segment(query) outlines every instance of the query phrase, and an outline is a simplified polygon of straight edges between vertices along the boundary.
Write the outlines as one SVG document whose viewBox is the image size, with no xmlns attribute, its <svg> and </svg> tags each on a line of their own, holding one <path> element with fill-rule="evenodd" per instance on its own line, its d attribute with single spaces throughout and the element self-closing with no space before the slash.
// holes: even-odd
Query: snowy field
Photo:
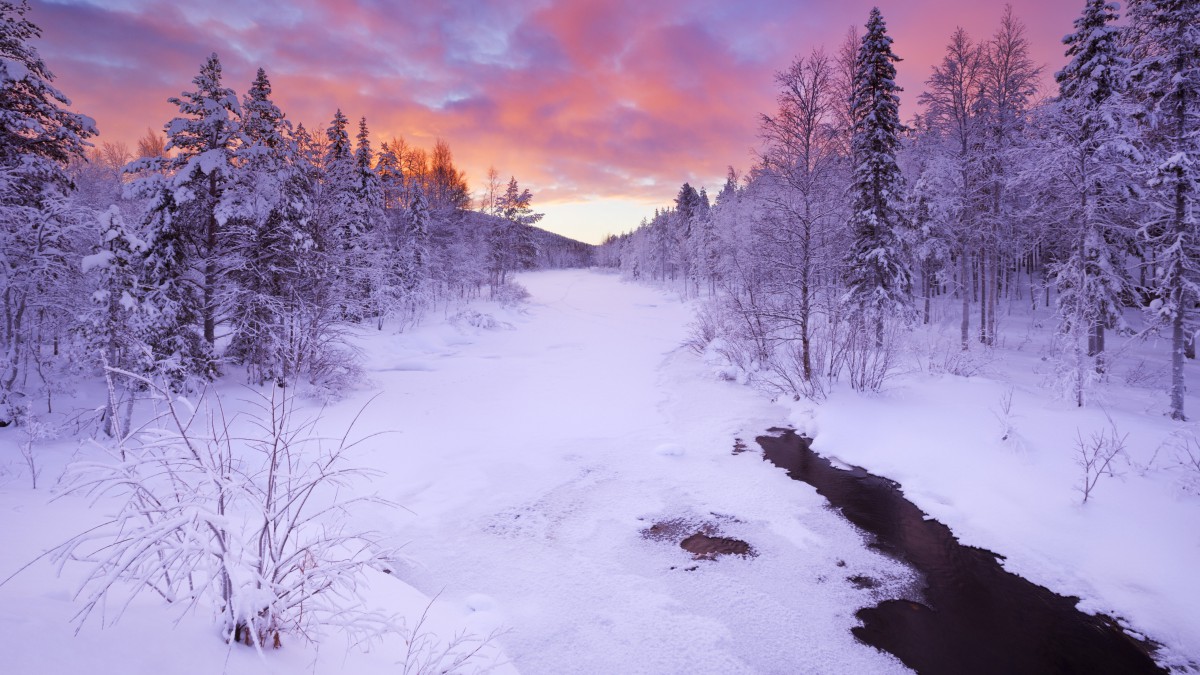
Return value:
<svg viewBox="0 0 1200 675">
<path fill-rule="evenodd" d="M 360 509 L 356 521 L 403 548 L 391 575 L 373 574 L 363 592 L 369 604 L 403 614 L 411 627 L 429 606 L 423 630 L 447 639 L 498 634 L 470 665 L 503 673 L 904 673 L 895 658 L 858 643 L 850 633 L 856 609 L 911 592 L 908 570 L 879 555 L 808 486 L 790 479 L 752 452 L 732 454 L 734 438 L 752 439 L 770 426 L 791 424 L 816 436 L 815 450 L 897 480 L 914 503 L 952 528 L 964 542 L 1004 554 L 1007 568 L 1058 592 L 1082 597 L 1084 609 L 1112 613 L 1165 645 L 1173 664 L 1200 658 L 1200 541 L 1196 474 L 1178 469 L 1175 445 L 1187 427 L 1162 417 L 1166 396 L 1137 375 L 1104 387 L 1105 405 L 1076 409 L 1047 392 L 1037 340 L 1012 340 L 1023 331 L 1014 317 L 1004 328 L 1008 339 L 972 377 L 933 375 L 925 357 L 873 398 L 838 389 L 822 406 L 801 402 L 774 403 L 754 389 L 715 377 L 720 366 L 683 348 L 693 308 L 673 295 L 593 271 L 532 272 L 519 278 L 533 297 L 521 307 L 473 306 L 495 321 L 436 315 L 404 334 L 370 331 L 361 336 L 367 379 L 349 397 L 325 409 L 321 431 L 338 436 L 361 409 L 353 436 L 378 434 L 354 448 L 351 460 L 381 472 L 366 489 L 400 506 Z M 149 595 L 136 599 L 116 625 L 104 627 L 97 614 L 74 636 L 79 567 L 67 564 L 60 575 L 42 559 L 0 586 L 0 643 L 5 673 L 405 673 L 403 640 L 393 634 L 363 653 L 330 636 L 317 647 L 291 638 L 282 650 L 263 653 L 221 642 L 204 607 L 182 615 Z M 97 453 L 63 422 L 58 440 L 37 442 L 40 487 L 32 491 L 17 429 L 0 429 L 0 579 L 102 518 L 107 504 L 61 494 L 54 481 L 69 461 Z M 704 521 L 755 547 L 756 557 L 695 561 L 675 543 L 642 536 L 656 521 Z M 1118 478 L 1102 477 L 1086 506 L 1080 504 L 1075 436 L 1108 427 L 1105 411 L 1128 439 Z M 230 407 L 247 394 L 231 376 L 219 386 Z M 881 587 L 862 590 L 846 579 L 857 574 L 879 579 Z M 82 392 L 63 409 L 97 404 Z M 1200 415 L 1200 401 L 1188 399 L 1188 411 Z M 1011 394 L 1009 415 L 1000 401 Z"/>
</svg>

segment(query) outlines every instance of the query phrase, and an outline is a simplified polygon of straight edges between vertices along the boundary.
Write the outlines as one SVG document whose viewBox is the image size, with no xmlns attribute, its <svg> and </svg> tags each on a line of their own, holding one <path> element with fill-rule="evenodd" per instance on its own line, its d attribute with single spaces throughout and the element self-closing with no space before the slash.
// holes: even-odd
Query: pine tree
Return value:
<svg viewBox="0 0 1200 675">
<path fill-rule="evenodd" d="M 382 205 L 385 210 L 402 209 L 407 207 L 405 178 L 401 157 L 396 148 L 394 143 L 384 143 L 381 147 L 375 167 L 375 171 L 378 176 L 382 193 Z"/>
<path fill-rule="evenodd" d="M 146 229 L 149 235 L 144 255 L 140 261 L 142 294 L 141 309 L 145 317 L 142 339 L 152 350 L 148 374 L 155 373 L 162 375 L 174 390 L 184 389 L 191 378 L 211 379 L 216 376 L 216 358 L 203 333 L 203 294 L 193 278 L 194 264 L 194 233 L 190 226 L 195 214 L 185 212 L 183 217 L 176 217 L 183 209 L 175 200 L 176 192 L 169 183 L 162 181 L 147 218 Z"/>
<path fill-rule="evenodd" d="M 236 216 L 230 220 L 230 325 L 233 334 L 225 356 L 246 365 L 250 380 L 258 385 L 270 379 L 284 384 L 293 378 L 285 332 L 290 316 L 301 310 L 296 305 L 309 300 L 301 292 L 318 272 L 313 260 L 314 243 L 308 226 L 311 219 L 311 196 L 308 183 L 300 168 L 301 159 L 288 120 L 271 98 L 271 84 L 261 68 L 242 102 L 243 142 L 239 148 L 233 199 Z"/>
<path fill-rule="evenodd" d="M 685 296 L 689 293 L 695 279 L 695 254 L 693 250 L 693 232 L 702 211 L 700 193 L 686 181 L 681 187 L 675 199 L 672 250 L 672 258 L 675 268 L 679 270 L 683 283 Z"/>
<path fill-rule="evenodd" d="M 1055 201 L 1055 207 L 1065 219 L 1064 238 L 1068 248 L 1066 258 L 1054 267 L 1061 332 L 1073 373 L 1071 386 L 1077 405 L 1082 405 L 1088 369 L 1103 372 L 1104 330 L 1121 324 L 1121 311 L 1130 286 L 1121 252 L 1129 247 L 1132 238 L 1127 226 L 1132 160 L 1128 138 L 1132 131 L 1121 123 L 1127 116 L 1122 91 L 1129 62 L 1118 43 L 1116 6 L 1101 0 L 1088 0 L 1073 33 L 1063 39 L 1070 61 L 1056 76 L 1061 94 L 1050 116 L 1060 159 L 1051 175 L 1058 180 L 1058 189 L 1065 198 Z M 1080 342 L 1087 340 L 1086 356 Z"/>
<path fill-rule="evenodd" d="M 536 261 L 537 249 L 532 226 L 542 218 L 544 214 L 536 213 L 531 208 L 532 194 L 528 189 L 521 190 L 516 179 L 512 176 L 505 192 L 498 200 L 496 208 L 499 219 L 493 225 L 489 239 L 489 263 L 493 292 L 500 286 L 504 284 L 509 273 L 521 269 L 531 268 Z"/>
<path fill-rule="evenodd" d="M 1184 420 L 1184 362 L 1187 339 L 1195 329 L 1195 306 L 1200 297 L 1200 239 L 1196 211 L 1200 188 L 1200 76 L 1200 4 L 1192 0 L 1131 0 L 1129 7 L 1130 24 L 1128 28 L 1136 44 L 1131 83 L 1141 119 L 1147 129 L 1146 153 L 1150 203 L 1140 235 L 1152 244 L 1155 261 L 1151 291 L 1156 298 L 1151 305 L 1152 316 L 1170 327 L 1172 346 L 1171 359 L 1170 414 L 1173 419 Z"/>
<path fill-rule="evenodd" d="M 850 226 L 854 234 L 854 241 L 846 260 L 847 278 L 846 303 L 861 320 L 874 322 L 876 345 L 882 346 L 885 317 L 906 311 L 910 304 L 911 276 L 903 233 L 906 224 L 903 212 L 904 184 L 896 158 L 900 135 L 904 130 L 899 118 L 895 62 L 900 60 L 892 51 L 890 38 L 880 11 L 875 7 L 871 12 L 857 57 L 852 104 L 854 128 L 852 148 L 855 168 L 852 189 L 853 204 Z"/>
<path fill-rule="evenodd" d="M 415 312 L 418 304 L 422 302 L 430 274 L 430 212 L 423 191 L 417 185 L 407 212 L 408 234 L 405 260 L 406 264 L 403 274 L 403 283 L 412 311 Z"/>
<path fill-rule="evenodd" d="M 205 340 L 211 350 L 215 344 L 215 327 L 219 318 L 218 296 L 224 275 L 222 229 L 231 214 L 226 192 L 233 179 L 233 159 L 240 137 L 240 104 L 234 91 L 221 85 L 222 69 L 217 55 L 212 53 L 193 82 L 198 89 L 168 100 L 178 106 L 181 114 L 166 125 L 168 140 L 167 149 L 178 151 L 169 164 L 176 172 L 174 183 L 176 190 L 174 219 L 181 228 L 178 232 L 188 234 L 198 252 L 197 267 L 202 268 L 202 305 L 199 309 Z"/>
<path fill-rule="evenodd" d="M 365 212 L 357 199 L 363 189 L 363 178 L 359 171 L 359 160 L 352 146 L 348 130 L 348 120 L 339 108 L 326 131 L 327 146 L 321 164 L 322 173 L 317 209 L 321 233 L 319 238 L 331 266 L 340 300 L 339 316 L 352 321 L 360 321 L 369 313 L 368 274 L 366 260 L 371 247 L 366 237 L 368 226 L 363 218 Z"/>
<path fill-rule="evenodd" d="M 97 133 L 92 119 L 66 110 L 71 101 L 52 84 L 54 78 L 32 43 L 42 34 L 39 28 L 25 17 L 29 5 L 0 0 L 0 256 L 3 267 L 0 285 L 5 320 L 0 332 L 0 405 L 11 405 L 11 396 L 25 379 L 23 370 L 31 363 L 41 363 L 44 346 L 53 357 L 57 352 L 56 345 L 43 345 L 45 339 L 58 339 L 58 325 L 66 325 L 79 307 L 79 299 L 70 297 L 79 277 L 81 218 L 67 204 L 67 192 L 73 187 L 66 171 L 68 162 L 82 160 L 90 137 Z M 34 331 L 34 317 L 40 317 L 43 329 Z M 2 413 L 12 419 L 11 410 Z"/>
<path fill-rule="evenodd" d="M 216 327 L 228 305 L 228 254 L 233 243 L 226 226 L 238 215 L 240 198 L 235 186 L 235 157 L 242 143 L 241 107 L 234 91 L 223 86 L 221 65 L 215 52 L 206 60 L 193 82 L 197 89 L 169 99 L 182 113 L 164 126 L 167 139 L 166 150 L 176 150 L 172 156 L 143 157 L 129 167 L 137 177 L 131 186 L 131 193 L 150 200 L 144 230 L 147 245 L 143 265 L 148 343 L 154 350 L 154 358 L 177 388 L 191 377 L 211 378 L 217 374 Z"/>
</svg>

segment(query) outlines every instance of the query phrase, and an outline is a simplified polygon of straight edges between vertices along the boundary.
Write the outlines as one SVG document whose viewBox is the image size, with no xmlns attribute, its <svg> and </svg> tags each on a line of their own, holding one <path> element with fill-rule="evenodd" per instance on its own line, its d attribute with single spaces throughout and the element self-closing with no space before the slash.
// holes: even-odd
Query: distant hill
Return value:
<svg viewBox="0 0 1200 675">
<path fill-rule="evenodd" d="M 588 267 L 594 264 L 594 258 L 597 246 L 579 241 L 533 226 L 534 238 L 538 251 L 535 267 L 539 269 L 555 269 Z M 462 211 L 461 226 L 478 233 L 483 233 L 503 220 L 498 217 L 476 211 Z"/>
<path fill-rule="evenodd" d="M 575 240 L 568 237 L 539 228 L 534 227 L 538 250 L 537 267 L 551 269 L 588 267 L 593 264 L 596 246 Z"/>
</svg>

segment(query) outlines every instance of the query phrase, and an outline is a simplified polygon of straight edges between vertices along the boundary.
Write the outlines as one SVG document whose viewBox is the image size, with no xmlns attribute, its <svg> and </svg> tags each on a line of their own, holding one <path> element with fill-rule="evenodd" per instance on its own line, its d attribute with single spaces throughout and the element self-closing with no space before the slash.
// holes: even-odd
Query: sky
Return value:
<svg viewBox="0 0 1200 675">
<path fill-rule="evenodd" d="M 669 204 L 684 181 L 718 191 L 729 166 L 747 170 L 758 147 L 758 115 L 775 110 L 775 76 L 796 57 L 823 45 L 832 53 L 851 27 L 863 25 L 874 2 L 867 0 L 388 0 L 215 0 L 181 3 L 174 0 L 31 0 L 28 17 L 44 31 L 37 48 L 76 110 L 97 119 L 99 140 L 133 144 L 150 128 L 159 129 L 178 112 L 166 99 L 188 90 L 204 59 L 215 50 L 223 65 L 226 86 L 244 93 L 258 67 L 265 68 L 274 88 L 274 98 L 292 121 L 323 128 L 339 107 L 353 120 L 366 116 L 375 144 L 397 136 L 430 150 L 438 137 L 446 139 L 475 193 L 483 190 L 489 166 L 533 191 L 535 210 L 546 212 L 542 227 L 580 240 L 597 242 L 607 234 L 631 230 L 657 207 Z M 992 36 L 1003 10 L 1002 1 L 908 0 L 880 4 L 897 55 L 902 117 L 916 113 L 916 96 L 957 25 L 979 40 Z M 1012 0 L 1015 14 L 1026 24 L 1034 61 L 1046 65 L 1046 83 L 1065 61 L 1061 44 L 1084 0 Z"/>
</svg>

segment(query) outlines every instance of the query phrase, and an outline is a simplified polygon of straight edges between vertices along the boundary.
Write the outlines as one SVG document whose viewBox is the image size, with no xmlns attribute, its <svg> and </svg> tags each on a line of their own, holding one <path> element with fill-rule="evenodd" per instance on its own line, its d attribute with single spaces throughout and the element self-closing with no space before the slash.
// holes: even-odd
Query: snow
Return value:
<svg viewBox="0 0 1200 675">
<path fill-rule="evenodd" d="M 864 538 L 809 487 L 761 460 L 752 438 L 788 422 L 816 436 L 815 450 L 899 481 L 908 497 L 970 544 L 1002 553 L 1007 568 L 1061 593 L 1079 595 L 1084 609 L 1113 613 L 1153 639 L 1165 641 L 1175 662 L 1200 655 L 1198 519 L 1200 500 L 1153 458 L 1179 426 L 1160 416 L 1161 394 L 1114 386 L 1101 407 L 1075 408 L 1055 400 L 1041 383 L 1035 350 L 1004 348 L 974 378 L 907 372 L 880 395 L 864 396 L 837 389 L 825 403 L 774 402 L 683 347 L 694 307 L 671 294 L 587 270 L 520 274 L 532 300 L 510 308 L 484 303 L 437 312 L 406 333 L 361 330 L 366 383 L 323 411 L 320 433 L 339 437 L 356 414 L 354 462 L 381 472 L 368 488 L 401 507 L 356 510 L 353 522 L 404 548 L 391 574 L 372 573 L 363 592 L 373 606 L 402 613 L 410 627 L 429 609 L 424 631 L 433 636 L 499 634 L 474 665 L 501 664 L 495 672 L 812 673 L 907 672 L 894 658 L 853 639 L 854 611 L 889 597 L 916 597 L 910 571 L 864 545 Z M 330 636 L 317 649 L 292 636 L 278 652 L 231 647 L 219 640 L 206 607 L 181 615 L 150 595 L 139 597 L 114 627 L 91 622 L 73 636 L 79 565 L 66 564 L 61 577 L 39 554 L 102 519 L 105 507 L 47 488 L 69 460 L 93 458 L 91 446 L 73 441 L 64 425 L 63 440 L 37 443 L 42 489 L 31 491 L 23 461 L 0 459 L 0 581 L 34 561 L 0 587 L 0 648 L 7 673 L 400 673 L 404 646 L 392 635 L 363 653 Z M 1088 504 L 1080 505 L 1073 451 L 1077 427 L 1085 435 L 1108 424 L 1105 411 L 1128 438 L 1130 464 L 1119 478 L 1102 478 Z M 696 562 L 673 541 L 642 536 L 657 521 L 710 522 L 723 535 L 749 541 L 758 555 Z M 0 458 L 17 458 L 23 431 L 0 428 Z M 1021 441 L 1001 440 L 1000 397 L 1014 392 L 1009 424 Z M 230 410 L 247 397 L 233 375 L 220 384 Z M 857 574 L 880 580 L 880 588 L 860 590 L 846 579 Z M 72 410 L 97 405 L 99 392 L 80 391 Z M 744 439 L 751 451 L 733 454 L 734 438 Z"/>
<path fill-rule="evenodd" d="M 101 250 L 101 251 L 83 257 L 81 264 L 83 273 L 86 273 L 94 269 L 107 267 L 113 256 L 112 252 L 108 250 Z"/>
<path fill-rule="evenodd" d="M 691 308 L 658 291 L 622 282 L 613 275 L 568 271 L 529 274 L 520 278 L 533 294 L 531 303 L 509 309 L 483 304 L 402 334 L 363 330 L 368 385 L 325 411 L 321 429 L 337 435 L 366 404 L 354 435 L 382 434 L 359 446 L 354 460 L 383 473 L 370 487 L 403 508 L 357 511 L 357 523 L 404 547 L 393 574 L 371 577 L 364 595 L 383 608 L 403 612 L 411 626 L 430 605 L 437 635 L 501 633 L 490 656 L 506 663 L 498 672 L 905 672 L 896 659 L 854 641 L 855 609 L 875 603 L 879 593 L 904 593 L 911 572 L 867 548 L 855 529 L 824 506 L 824 499 L 751 453 L 732 454 L 733 442 L 784 421 L 785 411 L 746 387 L 711 379 L 705 365 L 682 346 Z M 22 672 L 206 673 L 399 672 L 402 644 L 391 637 L 363 655 L 330 638 L 317 650 L 292 637 L 281 651 L 262 654 L 221 642 L 204 608 L 182 615 L 147 594 L 135 601 L 115 628 L 89 623 L 72 638 L 78 566 L 66 564 L 62 578 L 43 560 L 0 587 L 0 648 Z M 0 579 L 101 517 L 102 511 L 68 495 L 52 502 L 53 490 L 32 491 L 15 463 L 0 491 L 0 516 L 7 544 L 0 553 Z M 722 534 L 750 541 L 758 557 L 695 561 L 676 542 L 647 539 L 640 532 L 658 521 L 681 518 L 714 523 Z M 88 453 L 65 442 L 45 445 L 40 456 L 47 484 L 72 455 Z M 860 590 L 845 579 L 857 573 L 881 579 L 881 589 Z M 227 406 L 244 397 L 234 382 L 225 382 Z M 5 445 L 19 443 L 19 432 L 5 428 L 0 437 Z M 460 320 L 490 315 L 495 321 Z"/>
</svg>

